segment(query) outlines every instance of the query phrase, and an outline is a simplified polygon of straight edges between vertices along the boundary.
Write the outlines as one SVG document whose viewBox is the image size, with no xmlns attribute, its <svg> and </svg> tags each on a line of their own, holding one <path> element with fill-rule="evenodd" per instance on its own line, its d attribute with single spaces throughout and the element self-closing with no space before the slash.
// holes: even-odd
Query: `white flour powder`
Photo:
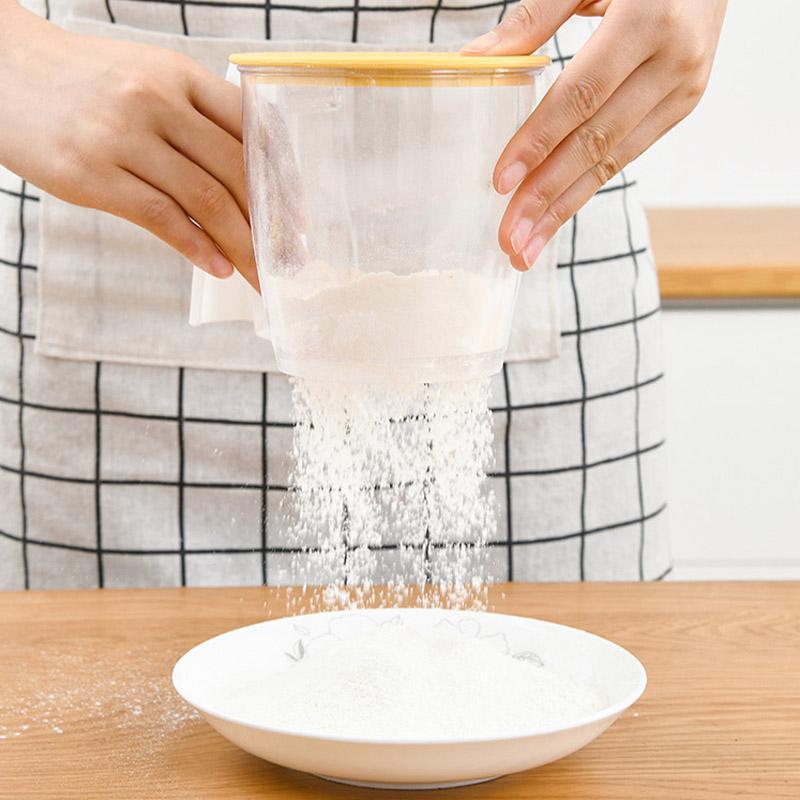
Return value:
<svg viewBox="0 0 800 800">
<path fill-rule="evenodd" d="M 458 269 L 422 270 L 409 274 L 333 267 L 319 260 L 308 262 L 291 277 L 271 278 L 266 291 L 273 340 L 280 363 L 303 374 L 303 365 L 327 379 L 295 379 L 293 399 L 297 421 L 294 434 L 294 467 L 279 529 L 283 544 L 294 556 L 285 579 L 335 587 L 328 597 L 332 604 L 341 605 L 344 595 L 335 589 L 361 587 L 367 594 L 375 583 L 388 584 L 402 598 L 407 586 L 424 585 L 434 590 L 425 603 L 479 607 L 486 577 L 487 541 L 495 534 L 495 502 L 486 487 L 485 472 L 492 460 L 493 429 L 488 404 L 488 380 L 464 380 L 469 374 L 482 374 L 501 354 L 507 342 L 517 281 L 513 274 L 494 276 Z M 434 375 L 437 383 L 423 383 L 419 374 Z"/>
<path fill-rule="evenodd" d="M 165 739 L 201 717 L 172 690 L 169 672 L 175 655 L 163 648 L 141 644 L 132 652 L 117 649 L 113 655 L 84 651 L 79 640 L 75 645 L 38 651 L 31 649 L 22 654 L 16 666 L 15 691 L 13 695 L 0 692 L 0 740 L 28 735 L 73 733 L 89 726 L 106 728 L 110 736 L 121 729 L 142 729 L 155 749 L 159 739 Z M 43 683 L 44 663 L 53 673 L 53 679 Z M 128 664 L 124 671 L 120 671 L 120 662 Z M 137 657 L 141 659 L 141 667 L 137 667 Z"/>
<path fill-rule="evenodd" d="M 296 380 L 293 400 L 298 421 L 294 435 L 295 470 L 283 509 L 283 529 L 289 545 L 299 550 L 293 567 L 305 583 L 368 589 L 377 582 L 400 588 L 426 584 L 438 594 L 428 602 L 479 606 L 479 588 L 485 581 L 486 542 L 495 530 L 494 501 L 486 485 L 484 469 L 491 462 L 493 433 L 488 406 L 488 381 L 427 385 L 369 385 Z"/>
<path fill-rule="evenodd" d="M 310 650 L 281 673 L 223 690 L 226 712 L 251 722 L 294 731 L 350 737 L 390 739 L 483 738 L 521 734 L 535 729 L 560 725 L 599 710 L 608 703 L 599 688 L 542 664 L 535 655 L 527 653 L 514 657 L 497 648 L 490 640 L 467 636 L 442 626 L 423 631 L 401 625 L 388 624 Z"/>
<path fill-rule="evenodd" d="M 480 274 L 462 269 L 426 270 L 404 275 L 388 271 L 367 273 L 355 268 L 335 268 L 323 262 L 313 260 L 292 278 L 271 277 L 267 297 L 273 339 L 280 352 L 328 362 L 335 365 L 356 361 L 396 363 L 400 360 L 429 360 L 502 351 L 507 343 L 517 283 L 513 272 L 503 277 Z"/>
</svg>

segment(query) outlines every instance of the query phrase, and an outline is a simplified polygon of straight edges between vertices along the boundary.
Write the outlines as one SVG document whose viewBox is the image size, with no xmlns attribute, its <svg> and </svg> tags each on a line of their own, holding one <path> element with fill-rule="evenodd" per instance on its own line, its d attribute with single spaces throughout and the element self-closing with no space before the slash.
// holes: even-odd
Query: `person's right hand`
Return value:
<svg viewBox="0 0 800 800">
<path fill-rule="evenodd" d="M 151 46 L 70 34 L 14 5 L 0 2 L 0 85 L 0 163 L 51 194 L 69 202 L 110 212 L 144 227 L 210 274 L 227 278 L 235 266 L 254 288 L 259 288 L 249 225 L 244 177 L 239 90 L 183 55 Z"/>
</svg>

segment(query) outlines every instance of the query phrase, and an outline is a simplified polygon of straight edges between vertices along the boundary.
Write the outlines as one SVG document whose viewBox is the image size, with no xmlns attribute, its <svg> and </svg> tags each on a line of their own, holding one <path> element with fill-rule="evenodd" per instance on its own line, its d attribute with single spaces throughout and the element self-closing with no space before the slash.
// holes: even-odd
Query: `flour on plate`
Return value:
<svg viewBox="0 0 800 800">
<path fill-rule="evenodd" d="M 313 649 L 267 679 L 256 676 L 242 684 L 220 690 L 226 713 L 248 722 L 291 731 L 362 739 L 415 740 L 511 737 L 566 724 L 603 709 L 608 703 L 602 691 L 591 683 L 571 677 L 562 669 L 553 669 L 532 653 L 509 654 L 496 637 L 466 636 L 447 625 L 424 630 L 390 622 Z"/>
</svg>

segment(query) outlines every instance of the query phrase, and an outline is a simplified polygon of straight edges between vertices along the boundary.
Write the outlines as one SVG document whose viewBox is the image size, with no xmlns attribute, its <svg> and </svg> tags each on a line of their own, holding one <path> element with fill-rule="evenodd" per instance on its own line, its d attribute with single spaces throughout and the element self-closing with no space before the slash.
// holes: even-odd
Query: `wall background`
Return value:
<svg viewBox="0 0 800 800">
<path fill-rule="evenodd" d="M 669 513 L 675 579 L 753 579 L 800 578 L 800 376 L 800 307 L 705 307 L 665 308 L 664 329 L 668 421 Z"/>
<path fill-rule="evenodd" d="M 631 171 L 639 178 L 639 193 L 646 206 L 687 206 L 800 205 L 800 3 L 795 0 L 729 0 L 728 12 L 708 90 L 695 112 L 638 160 Z"/>
<path fill-rule="evenodd" d="M 675 568 L 672 579 L 800 579 L 800 336 L 800 304 L 752 303 L 699 303 L 665 306 L 664 319 L 668 409 L 669 508 Z M 795 0 L 730 0 L 715 67 L 706 95 L 692 115 L 646 153 L 628 171 L 639 179 L 639 194 L 646 206 L 741 206 L 800 205 L 800 62 L 797 44 L 800 39 L 800 3 Z"/>
</svg>

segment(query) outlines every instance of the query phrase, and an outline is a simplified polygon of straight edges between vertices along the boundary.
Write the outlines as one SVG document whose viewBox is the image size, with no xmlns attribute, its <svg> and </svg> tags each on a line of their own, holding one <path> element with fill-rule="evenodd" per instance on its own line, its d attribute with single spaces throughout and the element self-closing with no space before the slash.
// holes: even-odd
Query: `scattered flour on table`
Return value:
<svg viewBox="0 0 800 800">
<path fill-rule="evenodd" d="M 328 601 L 341 605 L 343 590 L 359 589 L 363 601 L 376 583 L 388 585 L 402 602 L 412 587 L 428 586 L 427 604 L 480 608 L 483 601 L 487 572 L 488 543 L 496 529 L 495 503 L 484 473 L 493 458 L 493 428 L 488 403 L 488 381 L 409 385 L 337 383 L 296 379 L 293 396 L 297 424 L 294 431 L 294 469 L 283 507 L 283 535 L 294 554 L 289 567 L 295 582 L 330 586 Z"/>
<path fill-rule="evenodd" d="M 600 688 L 547 666 L 534 653 L 507 654 L 494 637 L 480 638 L 461 634 L 447 625 L 424 630 L 386 623 L 370 631 L 358 633 L 315 650 L 310 648 L 284 671 L 220 689 L 227 713 L 253 723 L 294 731 L 347 737 L 390 739 L 484 738 L 523 734 L 538 729 L 561 725 L 604 708 L 608 704 Z"/>
<path fill-rule="evenodd" d="M 26 662 L 19 661 L 20 677 L 14 697 L 0 693 L 0 740 L 39 734 L 68 734 L 82 731 L 89 725 L 117 731 L 138 728 L 145 730 L 152 749 L 200 717 L 199 713 L 188 705 L 175 693 L 170 680 L 171 657 L 167 657 L 160 672 L 154 673 L 149 662 L 165 657 L 160 653 L 151 654 L 143 644 L 126 658 L 130 665 L 122 672 L 119 667 L 118 650 L 114 658 L 73 652 L 46 651 L 26 654 L 25 658 L 31 662 L 46 662 L 57 676 L 45 686 L 40 683 L 41 668 L 26 667 Z M 142 669 L 135 666 L 135 656 L 141 657 Z"/>
</svg>

